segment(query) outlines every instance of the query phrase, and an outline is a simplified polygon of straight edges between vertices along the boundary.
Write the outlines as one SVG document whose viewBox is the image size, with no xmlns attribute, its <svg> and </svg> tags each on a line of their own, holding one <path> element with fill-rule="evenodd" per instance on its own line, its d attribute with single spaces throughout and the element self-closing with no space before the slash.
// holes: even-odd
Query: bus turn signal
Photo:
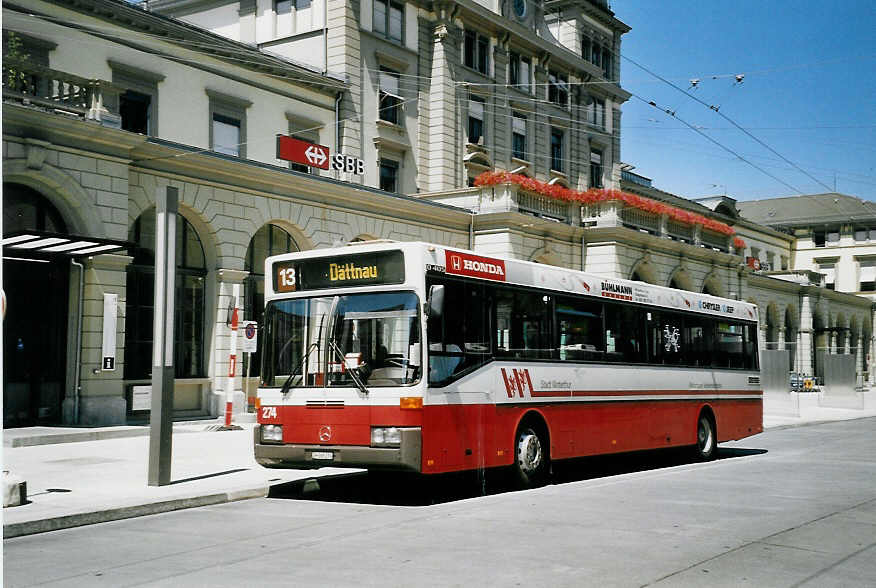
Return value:
<svg viewBox="0 0 876 588">
<path fill-rule="evenodd" d="M 423 401 L 422 397 L 400 397 L 400 409 L 408 409 L 417 410 L 423 408 Z"/>
</svg>

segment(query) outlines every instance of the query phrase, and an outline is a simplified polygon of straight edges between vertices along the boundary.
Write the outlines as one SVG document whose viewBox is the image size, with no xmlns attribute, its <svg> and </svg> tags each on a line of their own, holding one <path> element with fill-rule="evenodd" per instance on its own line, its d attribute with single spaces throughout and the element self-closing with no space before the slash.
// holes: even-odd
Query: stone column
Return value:
<svg viewBox="0 0 876 588">
<path fill-rule="evenodd" d="M 124 348 L 126 289 L 127 281 L 126 268 L 133 260 L 132 256 L 105 254 L 95 256 L 84 261 L 84 295 L 79 369 L 80 387 L 78 398 L 75 392 L 75 377 L 68 390 L 63 405 L 64 423 L 96 426 L 122 425 L 126 423 L 128 405 L 123 381 L 125 359 Z M 118 302 L 116 363 L 114 371 L 102 370 L 103 293 L 115 293 L 119 295 Z M 76 360 L 68 356 L 68 363 Z"/>
<path fill-rule="evenodd" d="M 798 333 L 797 371 L 803 374 L 814 375 L 813 352 L 813 314 L 812 301 L 810 297 L 805 295 L 801 298 L 800 317 L 800 321 Z"/>
</svg>

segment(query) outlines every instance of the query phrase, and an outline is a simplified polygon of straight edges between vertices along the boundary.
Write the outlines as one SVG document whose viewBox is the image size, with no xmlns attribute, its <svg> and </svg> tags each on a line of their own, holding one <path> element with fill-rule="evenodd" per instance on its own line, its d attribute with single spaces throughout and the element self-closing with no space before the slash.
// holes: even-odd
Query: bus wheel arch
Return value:
<svg viewBox="0 0 876 588">
<path fill-rule="evenodd" d="M 539 412 L 529 411 L 520 420 L 515 430 L 513 442 L 513 449 L 514 459 L 512 467 L 516 484 L 527 488 L 544 485 L 548 481 L 550 474 L 550 433 L 545 419 Z"/>
<path fill-rule="evenodd" d="M 713 410 L 709 405 L 705 405 L 699 410 L 696 422 L 696 435 L 694 447 L 695 457 L 700 461 L 712 461 L 716 456 L 718 439 L 716 421 L 715 415 Z"/>
</svg>

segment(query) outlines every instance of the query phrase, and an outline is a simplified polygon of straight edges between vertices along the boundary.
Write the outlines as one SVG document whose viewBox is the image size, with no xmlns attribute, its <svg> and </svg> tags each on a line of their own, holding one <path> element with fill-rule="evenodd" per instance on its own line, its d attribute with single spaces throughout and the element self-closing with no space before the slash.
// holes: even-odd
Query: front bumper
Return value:
<svg viewBox="0 0 876 588">
<path fill-rule="evenodd" d="M 254 452 L 257 463 L 267 468 L 311 469 L 323 467 L 337 467 L 387 469 L 421 472 L 421 462 L 422 444 L 420 428 L 401 428 L 401 445 L 397 448 L 371 447 L 367 446 L 263 443 L 260 436 L 260 424 L 254 427 Z M 324 454 L 331 453 L 332 459 L 314 459 L 313 453 Z"/>
</svg>

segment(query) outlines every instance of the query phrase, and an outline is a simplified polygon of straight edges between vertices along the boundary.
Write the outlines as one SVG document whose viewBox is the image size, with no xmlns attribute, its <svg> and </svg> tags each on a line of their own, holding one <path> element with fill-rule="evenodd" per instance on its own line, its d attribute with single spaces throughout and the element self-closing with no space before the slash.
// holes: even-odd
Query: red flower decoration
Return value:
<svg viewBox="0 0 876 588">
<path fill-rule="evenodd" d="M 738 237 L 734 237 L 733 241 L 733 245 L 735 249 L 740 250 L 744 250 L 746 246 L 746 244 L 744 240 Z"/>
<path fill-rule="evenodd" d="M 561 185 L 551 184 L 529 177 L 504 171 L 484 172 L 477 177 L 474 183 L 476 187 L 513 183 L 527 191 L 567 202 L 577 202 L 583 204 L 593 204 L 613 200 L 620 201 L 629 206 L 659 215 L 666 214 L 671 218 L 688 225 L 700 225 L 705 228 L 728 236 L 735 234 L 735 229 L 728 225 L 689 211 L 647 198 L 617 190 L 591 188 L 583 192 L 567 188 Z"/>
</svg>

